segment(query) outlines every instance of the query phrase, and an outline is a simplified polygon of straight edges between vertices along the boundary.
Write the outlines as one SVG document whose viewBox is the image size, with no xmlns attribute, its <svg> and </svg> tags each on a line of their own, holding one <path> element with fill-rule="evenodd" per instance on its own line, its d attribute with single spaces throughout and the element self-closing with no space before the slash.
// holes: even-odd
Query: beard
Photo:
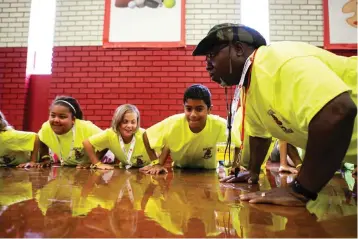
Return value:
<svg viewBox="0 0 358 239">
<path fill-rule="evenodd" d="M 219 81 L 220 79 L 220 85 L 224 87 L 232 86 L 237 85 L 239 84 L 241 76 L 243 70 L 243 66 L 239 65 L 232 66 L 232 62 L 230 58 L 228 73 L 224 74 L 220 74 L 222 75 L 216 77 Z"/>
<path fill-rule="evenodd" d="M 236 85 L 238 85 L 240 80 L 240 77 L 236 76 L 238 75 L 236 74 L 232 72 L 233 73 L 230 73 L 220 77 L 218 77 L 220 80 L 220 85 L 224 87 Z"/>
</svg>

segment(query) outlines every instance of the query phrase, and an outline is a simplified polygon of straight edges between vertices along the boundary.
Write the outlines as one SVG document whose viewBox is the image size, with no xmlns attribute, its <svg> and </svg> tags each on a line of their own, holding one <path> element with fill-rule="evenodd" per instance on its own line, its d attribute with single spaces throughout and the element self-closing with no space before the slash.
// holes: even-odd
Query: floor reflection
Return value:
<svg viewBox="0 0 358 239">
<path fill-rule="evenodd" d="M 0 168 L 0 237 L 137 237 L 308 237 L 357 237 L 357 209 L 356 202 L 343 179 L 338 175 L 322 190 L 317 200 L 308 204 L 307 208 L 284 207 L 269 205 L 255 205 L 239 201 L 239 195 L 244 192 L 267 190 L 273 187 L 283 187 L 293 180 L 292 175 L 278 173 L 274 165 L 262 174 L 258 185 L 236 184 L 220 184 L 217 171 L 207 171 L 193 170 L 183 171 L 175 169 L 170 171 L 168 175 L 152 176 L 141 174 L 135 169 L 128 171 L 120 169 L 109 171 L 78 170 L 74 168 L 28 169 L 13 169 Z"/>
</svg>

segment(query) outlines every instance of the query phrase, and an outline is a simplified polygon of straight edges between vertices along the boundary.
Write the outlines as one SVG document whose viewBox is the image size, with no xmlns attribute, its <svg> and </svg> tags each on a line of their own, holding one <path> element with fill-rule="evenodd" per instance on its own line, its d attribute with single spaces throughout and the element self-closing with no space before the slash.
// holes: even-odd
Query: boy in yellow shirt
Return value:
<svg viewBox="0 0 358 239">
<path fill-rule="evenodd" d="M 0 110 L 0 166 L 18 166 L 20 167 L 29 165 L 28 161 L 36 162 L 38 154 L 39 145 L 39 141 L 38 137 L 35 133 L 31 132 L 19 131 L 14 129 L 10 126 L 2 112 Z"/>
<path fill-rule="evenodd" d="M 241 195 L 241 200 L 248 200 L 252 203 L 271 203 L 281 205 L 304 206 L 308 200 L 315 200 L 319 191 L 325 186 L 340 166 L 343 159 L 347 162 L 356 163 L 357 157 L 357 131 L 355 118 L 357 113 L 357 57 L 347 57 L 339 56 L 314 46 L 300 42 L 276 42 L 267 47 L 265 40 L 258 31 L 243 25 L 227 23 L 214 26 L 194 50 L 193 55 L 206 57 L 208 71 L 212 80 L 226 87 L 237 85 L 238 92 L 242 92 L 242 97 L 236 95 L 237 100 L 242 100 L 243 117 L 247 124 L 250 148 L 250 157 L 249 172 L 240 174 L 237 178 L 237 182 L 257 182 L 261 166 L 271 142 L 271 136 L 306 150 L 301 169 L 295 181 L 288 187 L 275 188 L 267 192 L 260 192 Z"/>
<path fill-rule="evenodd" d="M 50 110 L 49 120 L 43 124 L 38 134 L 41 141 L 40 155 L 42 162 L 36 165 L 40 167 L 46 166 L 50 163 L 55 161 L 57 156 L 61 164 L 62 165 L 73 166 L 77 166 L 77 168 L 88 168 L 90 164 L 89 156 L 85 152 L 82 143 L 87 138 L 102 131 L 102 130 L 90 121 L 83 120 L 83 114 L 79 104 L 75 98 L 64 96 L 58 96 L 51 105 Z"/>
<path fill-rule="evenodd" d="M 140 127 L 140 113 L 136 106 L 128 104 L 124 104 L 117 108 L 114 114 L 111 127 L 100 133 L 92 136 L 83 142 L 84 147 L 94 167 L 101 169 L 113 169 L 112 165 L 104 164 L 98 159 L 94 151 L 101 151 L 108 148 L 120 162 L 120 166 L 127 169 L 131 167 L 142 167 L 147 165 L 151 162 L 144 145 L 142 136 L 145 130 Z"/>
<path fill-rule="evenodd" d="M 155 159 L 156 157 L 154 149 L 162 151 L 157 165 L 145 167 L 139 170 L 146 173 L 155 174 L 163 172 L 167 172 L 164 166 L 169 153 L 173 161 L 174 167 L 185 168 L 192 168 L 215 169 L 217 166 L 216 154 L 217 150 L 216 144 L 219 142 L 225 142 L 227 137 L 226 130 L 226 120 L 218 116 L 210 114 L 212 109 L 211 100 L 211 94 L 208 88 L 199 84 L 190 86 L 185 92 L 183 100 L 184 106 L 184 113 L 171 116 L 147 129 L 143 135 L 144 143 L 150 156 Z M 237 144 L 236 146 L 234 162 L 237 162 L 239 150 Z"/>
</svg>

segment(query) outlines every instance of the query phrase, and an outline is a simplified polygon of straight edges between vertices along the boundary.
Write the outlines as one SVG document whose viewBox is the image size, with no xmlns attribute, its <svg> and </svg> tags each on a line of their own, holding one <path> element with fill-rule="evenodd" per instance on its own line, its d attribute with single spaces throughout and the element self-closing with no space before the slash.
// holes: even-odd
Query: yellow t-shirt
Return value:
<svg viewBox="0 0 358 239">
<path fill-rule="evenodd" d="M 347 200 L 345 189 L 342 185 L 342 181 L 338 180 L 331 180 L 318 194 L 318 198 L 314 201 L 310 200 L 307 204 L 306 208 L 311 214 L 315 214 L 318 222 L 329 220 L 333 220 L 338 218 L 357 214 L 357 204 L 355 200 Z"/>
<path fill-rule="evenodd" d="M 241 153 L 241 162 L 240 160 L 241 165 L 247 168 L 249 164 L 250 158 L 250 149 L 249 138 L 247 122 L 245 120 L 244 141 L 243 149 Z M 243 110 L 239 109 L 234 117 L 234 120 L 232 128 L 232 137 L 234 137 L 237 142 L 241 142 L 241 136 L 242 126 L 241 128 L 242 122 L 242 111 Z M 266 167 L 266 163 L 271 154 L 273 148 L 275 143 L 275 139 L 273 138 L 272 137 L 272 141 L 268 151 L 265 157 L 263 164 L 261 165 L 261 169 L 265 169 Z"/>
<path fill-rule="evenodd" d="M 13 170 L 9 171 L 10 175 L 8 176 L 1 175 L 0 180 L 0 208 L 3 206 L 8 206 L 24 201 L 29 200 L 33 198 L 32 187 L 32 183 L 29 178 L 29 173 L 24 170 Z"/>
<path fill-rule="evenodd" d="M 219 142 L 226 142 L 227 137 L 226 132 L 226 120 L 214 115 L 208 115 L 207 118 L 205 127 L 200 133 L 193 133 L 190 129 L 186 118 L 185 117 L 184 113 L 171 116 L 164 120 L 154 125 L 146 130 L 151 148 L 158 149 L 162 149 L 165 145 L 169 148 L 171 157 L 175 166 L 182 168 L 196 168 L 215 169 L 217 165 L 216 158 L 216 144 Z"/>
<path fill-rule="evenodd" d="M 55 153 L 60 158 L 60 148 L 64 159 L 64 165 L 77 165 L 83 163 L 88 163 L 89 159 L 87 155 L 84 150 L 82 142 L 89 137 L 102 131 L 101 129 L 91 122 L 83 120 L 76 119 L 74 126 L 75 138 L 73 147 L 73 151 L 70 158 L 69 157 L 73 138 L 73 134 L 72 130 L 62 135 L 57 135 L 58 138 L 61 145 L 59 145 L 57 140 L 56 135 L 51 128 L 49 122 L 45 122 L 39 132 L 38 131 L 39 138 L 42 142 L 48 146 L 52 153 Z"/>
<path fill-rule="evenodd" d="M 97 151 L 101 151 L 104 149 L 108 148 L 116 157 L 120 161 L 122 165 L 128 165 L 127 159 L 127 155 L 123 151 L 120 144 L 118 135 L 114 132 L 112 128 L 108 128 L 108 129 L 90 137 L 89 140 L 90 142 Z M 135 133 L 135 138 L 136 142 L 134 148 L 130 161 L 134 167 L 142 167 L 149 164 L 151 162 L 144 145 L 142 136 L 145 130 L 141 128 Z M 130 147 L 130 143 L 125 144 L 126 153 Z"/>
<path fill-rule="evenodd" d="M 327 103 L 337 96 L 344 92 L 349 92 L 353 101 L 356 103 L 357 87 L 357 57 L 349 57 L 338 56 L 334 54 L 306 43 L 294 42 L 281 42 L 261 47 L 257 51 L 253 66 L 251 81 L 246 102 L 246 117 L 248 132 L 250 136 L 265 137 L 273 137 L 284 140 L 293 145 L 300 148 L 305 149 L 308 137 L 308 127 L 311 120 Z M 356 148 L 357 142 L 356 123 L 351 142 L 346 156 L 346 160 L 356 162 L 357 153 Z"/>
<path fill-rule="evenodd" d="M 186 172 L 178 170 L 173 172 L 174 176 L 170 184 L 169 190 L 161 185 L 155 186 L 153 193 L 146 204 L 144 212 L 146 216 L 159 224 L 166 230 L 175 235 L 185 235 L 187 233 L 190 220 L 195 218 L 200 220 L 204 226 L 206 236 L 218 236 L 220 232 L 217 227 L 215 219 L 215 210 L 228 211 L 230 206 L 224 202 L 221 193 L 218 177 L 215 171 L 207 171 L 195 172 L 195 177 L 193 172 L 188 171 Z"/>
<path fill-rule="evenodd" d="M 31 132 L 19 131 L 9 128 L 9 129 L 0 133 L 0 166 L 5 165 L 16 165 L 27 162 L 30 156 L 30 152 L 33 151 L 35 138 L 36 138 L 36 133 Z"/>
<path fill-rule="evenodd" d="M 43 215 L 46 215 L 48 210 L 52 207 L 54 203 L 59 202 L 63 203 L 66 207 L 70 209 L 73 216 L 75 216 L 73 211 L 74 207 L 78 207 L 80 198 L 81 192 L 83 188 L 82 185 L 76 185 L 75 182 L 76 172 L 74 168 L 55 168 L 55 170 L 58 170 L 58 176 L 50 181 L 43 187 L 36 191 L 35 196 L 38 206 L 41 211 Z M 84 211 L 82 215 L 87 213 L 92 209 L 90 208 L 84 214 Z"/>
<path fill-rule="evenodd" d="M 113 174 L 105 185 L 102 180 L 98 180 L 96 186 L 93 185 L 92 187 L 85 196 L 81 195 L 80 200 L 76 200 L 77 204 L 73 204 L 73 215 L 85 215 L 89 212 L 95 208 L 100 207 L 107 210 L 111 211 L 115 208 L 117 203 L 121 203 L 123 198 L 128 198 L 131 203 L 133 211 L 143 210 L 141 207 L 141 203 L 144 196 L 147 191 L 148 186 L 151 182 L 150 177 L 148 177 L 139 173 L 137 175 L 133 174 L 127 174 L 123 171 L 118 174 L 114 175 L 114 171 L 101 172 L 97 171 L 96 172 L 98 175 L 103 174 L 101 177 L 103 178 L 104 174 Z M 82 189 L 82 194 L 83 194 L 84 189 Z"/>
</svg>

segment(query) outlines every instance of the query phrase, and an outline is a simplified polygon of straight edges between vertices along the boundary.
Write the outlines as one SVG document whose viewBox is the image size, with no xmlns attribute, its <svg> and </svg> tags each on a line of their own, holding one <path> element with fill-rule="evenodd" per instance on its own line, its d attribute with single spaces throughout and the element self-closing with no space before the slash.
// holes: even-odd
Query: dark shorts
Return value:
<svg viewBox="0 0 358 239">
<path fill-rule="evenodd" d="M 280 154 L 278 144 L 279 141 L 277 139 L 274 145 L 273 149 L 270 156 L 271 160 L 271 162 L 280 162 Z"/>
</svg>

